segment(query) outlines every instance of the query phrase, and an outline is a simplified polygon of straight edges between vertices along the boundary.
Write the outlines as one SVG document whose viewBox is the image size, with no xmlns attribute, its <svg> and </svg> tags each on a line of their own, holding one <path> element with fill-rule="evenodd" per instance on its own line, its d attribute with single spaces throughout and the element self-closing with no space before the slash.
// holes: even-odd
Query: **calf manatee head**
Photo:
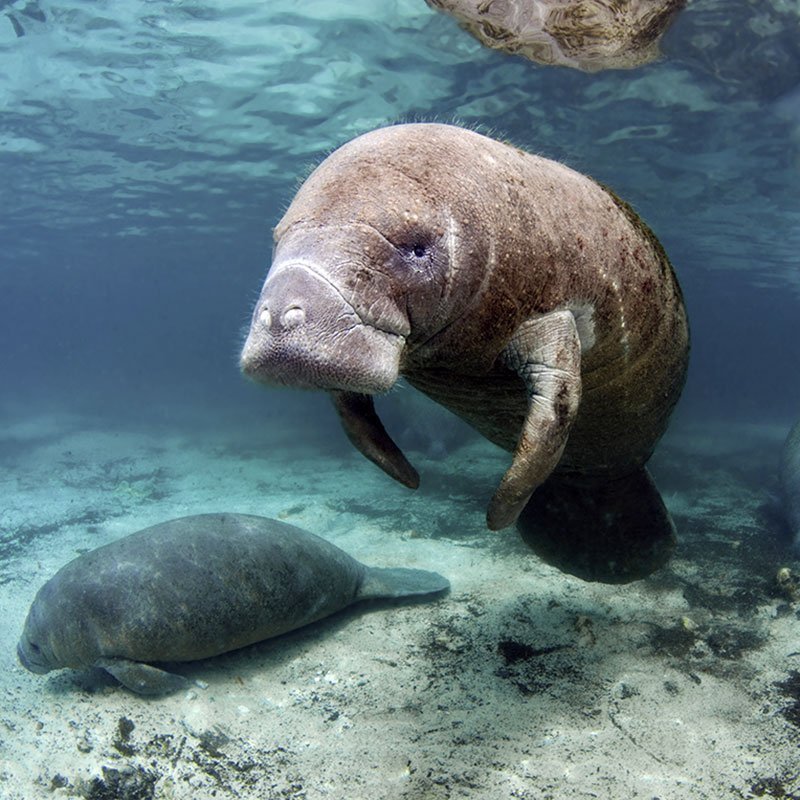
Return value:
<svg viewBox="0 0 800 800">
<path fill-rule="evenodd" d="M 356 138 L 333 153 L 305 181 L 275 231 L 274 259 L 252 317 L 250 330 L 241 355 L 242 372 L 262 383 L 373 394 L 390 390 L 410 353 L 452 323 L 479 284 L 480 270 L 467 270 L 468 279 L 453 280 L 465 259 L 486 259 L 474 231 L 470 231 L 469 253 L 463 252 L 464 220 L 477 217 L 469 190 L 468 165 L 475 153 L 464 137 L 482 137 L 449 125 L 409 124 L 380 129 Z"/>
<path fill-rule="evenodd" d="M 18 658 L 23 667 L 36 674 L 44 674 L 61 666 L 53 653 L 50 628 L 42 614 L 42 606 L 35 601 L 28 614 L 17 648 Z"/>
</svg>

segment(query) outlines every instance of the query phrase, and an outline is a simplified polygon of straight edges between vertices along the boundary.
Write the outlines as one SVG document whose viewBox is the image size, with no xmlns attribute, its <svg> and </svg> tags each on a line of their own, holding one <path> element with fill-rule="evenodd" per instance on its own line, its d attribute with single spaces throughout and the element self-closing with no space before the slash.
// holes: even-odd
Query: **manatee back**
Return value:
<svg viewBox="0 0 800 800">
<path fill-rule="evenodd" d="M 355 601 L 366 567 L 329 542 L 296 527 L 263 517 L 231 514 L 211 514 L 186 517 L 159 524 L 82 555 L 62 568 L 37 594 L 28 617 L 24 638 L 38 642 L 52 668 L 88 666 L 101 657 L 127 658 L 136 661 L 186 661 L 208 657 L 275 636 L 327 616 Z"/>
</svg>

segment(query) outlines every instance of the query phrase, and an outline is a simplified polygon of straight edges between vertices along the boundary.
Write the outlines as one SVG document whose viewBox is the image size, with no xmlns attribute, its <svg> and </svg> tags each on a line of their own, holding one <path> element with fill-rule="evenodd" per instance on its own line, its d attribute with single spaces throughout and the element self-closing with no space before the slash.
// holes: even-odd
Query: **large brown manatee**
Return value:
<svg viewBox="0 0 800 800">
<path fill-rule="evenodd" d="M 517 521 L 523 537 L 545 560 L 584 578 L 619 582 L 641 577 L 664 563 L 675 543 L 672 522 L 644 466 L 662 432 L 683 387 L 688 351 L 688 329 L 681 292 L 663 247 L 631 208 L 603 186 L 569 168 L 459 127 L 439 124 L 407 124 L 380 129 L 358 137 L 333 153 L 308 177 L 275 230 L 274 260 L 257 304 L 240 360 L 244 374 L 267 384 L 321 389 L 331 393 L 349 439 L 369 458 L 400 482 L 415 489 L 419 477 L 377 419 L 371 396 L 389 391 L 400 376 L 469 423 L 489 440 L 515 454 L 489 505 L 488 527 L 499 530 Z"/>
</svg>

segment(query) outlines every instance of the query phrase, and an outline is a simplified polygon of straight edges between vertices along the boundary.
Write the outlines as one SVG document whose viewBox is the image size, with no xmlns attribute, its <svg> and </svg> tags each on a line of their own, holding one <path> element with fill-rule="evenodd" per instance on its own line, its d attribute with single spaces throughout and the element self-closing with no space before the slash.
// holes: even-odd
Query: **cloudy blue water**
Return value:
<svg viewBox="0 0 800 800">
<path fill-rule="evenodd" d="M 800 406 L 800 18 L 796 1 L 693 0 L 663 39 L 664 59 L 636 70 L 589 73 L 538 65 L 486 49 L 421 0 L 225 2 L 4 0 L 0 7 L 0 367 L 3 408 L 10 412 L 87 410 L 121 421 L 196 418 L 209 425 L 260 424 L 268 409 L 297 408 L 297 402 L 248 384 L 238 376 L 236 361 L 241 335 L 269 262 L 271 232 L 302 177 L 334 147 L 362 131 L 399 120 L 460 121 L 571 165 L 612 186 L 641 212 L 664 242 L 684 286 L 692 322 L 693 360 L 680 415 L 788 420 Z M 302 400 L 327 417 L 325 401 L 310 396 Z"/>
</svg>

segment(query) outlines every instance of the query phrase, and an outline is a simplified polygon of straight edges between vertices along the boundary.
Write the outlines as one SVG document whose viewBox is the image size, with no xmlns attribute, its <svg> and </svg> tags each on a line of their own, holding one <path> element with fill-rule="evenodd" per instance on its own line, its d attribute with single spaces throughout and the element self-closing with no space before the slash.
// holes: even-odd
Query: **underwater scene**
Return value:
<svg viewBox="0 0 800 800">
<path fill-rule="evenodd" d="M 450 800 L 800 798 L 800 4 L 795 0 L 238 0 L 0 0 L 0 800 L 75 798 L 87 800 Z"/>
</svg>

